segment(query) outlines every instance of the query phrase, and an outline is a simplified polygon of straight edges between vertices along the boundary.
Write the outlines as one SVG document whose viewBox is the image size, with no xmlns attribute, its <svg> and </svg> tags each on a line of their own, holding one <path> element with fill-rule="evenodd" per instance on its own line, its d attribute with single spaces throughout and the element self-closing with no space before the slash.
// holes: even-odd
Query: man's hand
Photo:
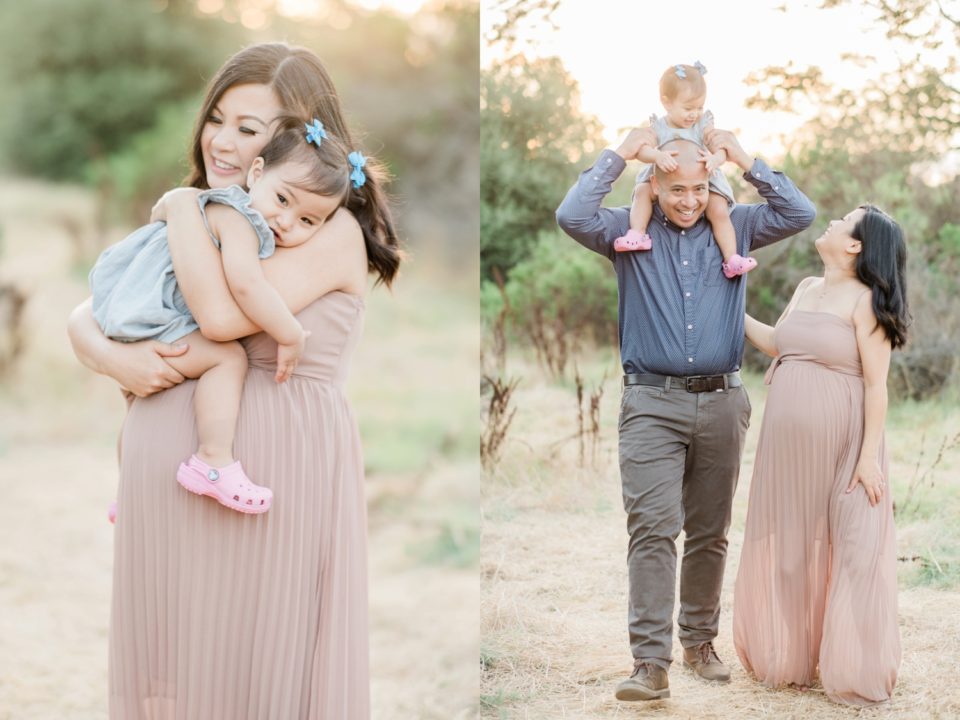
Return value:
<svg viewBox="0 0 960 720">
<path fill-rule="evenodd" d="M 616 151 L 624 160 L 628 160 L 638 159 L 639 152 L 645 147 L 650 147 L 655 148 L 657 144 L 656 139 L 656 135 L 652 128 L 635 128 L 631 129 Z"/>
<path fill-rule="evenodd" d="M 711 153 L 716 153 L 720 151 L 726 151 L 727 159 L 734 162 L 747 173 L 753 165 L 753 158 L 742 148 L 733 132 L 711 128 L 705 131 L 704 138 Z"/>
</svg>

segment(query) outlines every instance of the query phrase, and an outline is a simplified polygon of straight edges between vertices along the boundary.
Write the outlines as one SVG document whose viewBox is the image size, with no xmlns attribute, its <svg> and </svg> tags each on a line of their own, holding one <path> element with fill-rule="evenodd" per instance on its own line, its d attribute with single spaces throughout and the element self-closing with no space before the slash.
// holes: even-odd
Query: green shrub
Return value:
<svg viewBox="0 0 960 720">
<path fill-rule="evenodd" d="M 510 307 L 508 320 L 513 333 L 532 343 L 544 368 L 555 375 L 563 375 L 568 358 L 586 342 L 617 343 L 617 288 L 612 266 L 607 259 L 582 247 L 559 231 L 541 234 L 534 246 L 531 256 L 515 266 L 505 287 Z M 496 306 L 488 289 L 487 312 Z"/>
<path fill-rule="evenodd" d="M 105 0 L 37 0 L 27 3 L 5 3 L 0 14 L 0 85 L 3 89 L 4 113 L 4 148 L 14 169 L 29 174 L 58 179 L 80 179 L 89 161 L 107 156 L 122 147 L 131 135 L 155 125 L 159 108 L 196 94 L 239 38 L 242 29 L 238 26 L 202 18 L 196 13 L 161 10 L 152 3 Z"/>
<path fill-rule="evenodd" d="M 146 223 L 152 206 L 164 192 L 181 184 L 189 169 L 188 155 L 196 109 L 200 104 L 200 97 L 195 97 L 162 109 L 154 126 L 134 136 L 119 150 L 106 157 L 91 164 L 88 173 L 90 180 L 96 185 L 101 202 L 106 203 L 106 215 L 113 221 L 140 225 Z"/>
</svg>

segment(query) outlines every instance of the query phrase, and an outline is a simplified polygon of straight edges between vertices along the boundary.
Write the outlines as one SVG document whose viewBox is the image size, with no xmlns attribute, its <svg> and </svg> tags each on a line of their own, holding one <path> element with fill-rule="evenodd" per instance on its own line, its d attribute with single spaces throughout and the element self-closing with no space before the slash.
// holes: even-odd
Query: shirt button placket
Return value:
<svg viewBox="0 0 960 720">
<path fill-rule="evenodd" d="M 693 308 L 693 294 L 696 289 L 693 285 L 695 276 L 691 269 L 688 253 L 688 242 L 685 238 L 680 239 L 679 246 L 681 267 L 679 271 L 681 279 L 681 286 L 684 292 L 683 312 L 685 325 L 688 332 L 684 333 L 684 346 L 687 364 L 693 363 L 692 351 L 693 343 L 691 316 Z M 681 230 L 680 235 L 685 236 L 685 231 Z"/>
</svg>

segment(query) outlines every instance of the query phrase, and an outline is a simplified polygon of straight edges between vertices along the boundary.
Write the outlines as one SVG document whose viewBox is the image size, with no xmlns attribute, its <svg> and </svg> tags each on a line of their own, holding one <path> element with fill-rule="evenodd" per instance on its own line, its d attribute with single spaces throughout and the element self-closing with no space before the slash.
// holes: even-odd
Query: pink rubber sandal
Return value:
<svg viewBox="0 0 960 720">
<path fill-rule="evenodd" d="M 238 461 L 222 468 L 213 468 L 193 454 L 186 462 L 180 465 L 177 474 L 177 480 L 185 489 L 196 494 L 210 496 L 226 507 L 243 513 L 254 514 L 264 513 L 270 509 L 273 497 L 271 489 L 256 485 L 247 477 Z"/>
<path fill-rule="evenodd" d="M 648 234 L 644 233 L 643 234 L 631 228 L 624 236 L 617 238 L 614 242 L 613 247 L 616 252 L 622 252 L 643 251 L 650 250 L 652 246 L 652 239 Z"/>
<path fill-rule="evenodd" d="M 117 512 L 117 503 L 114 499 L 110 504 L 108 508 L 107 517 L 111 524 L 115 524 Z"/>
<path fill-rule="evenodd" d="M 729 261 L 722 264 L 723 272 L 726 278 L 730 279 L 745 274 L 753 269 L 757 267 L 757 261 L 751 257 L 743 257 L 737 254 L 731 256 Z"/>
</svg>

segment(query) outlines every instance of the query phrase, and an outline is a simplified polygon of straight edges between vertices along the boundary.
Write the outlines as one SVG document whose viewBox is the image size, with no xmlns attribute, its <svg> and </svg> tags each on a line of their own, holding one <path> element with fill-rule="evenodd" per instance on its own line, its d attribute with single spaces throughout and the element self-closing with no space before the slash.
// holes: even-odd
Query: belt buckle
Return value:
<svg viewBox="0 0 960 720">
<path fill-rule="evenodd" d="M 691 376 L 686 378 L 685 379 L 685 388 L 687 392 L 694 393 L 704 392 L 707 388 L 707 378 L 700 376 Z"/>
</svg>

